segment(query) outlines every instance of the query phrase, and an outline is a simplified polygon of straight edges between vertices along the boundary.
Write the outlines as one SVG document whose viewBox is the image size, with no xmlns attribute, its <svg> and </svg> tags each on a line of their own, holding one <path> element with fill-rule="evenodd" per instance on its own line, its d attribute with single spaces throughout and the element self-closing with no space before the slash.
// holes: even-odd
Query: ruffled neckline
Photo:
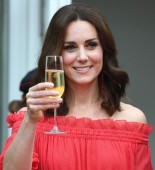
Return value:
<svg viewBox="0 0 155 170">
<path fill-rule="evenodd" d="M 110 118 L 106 119 L 100 119 L 94 120 L 90 118 L 85 117 L 79 118 L 77 118 L 73 116 L 58 116 L 57 118 L 59 126 L 71 129 L 94 129 L 103 130 L 101 129 L 110 130 L 120 130 L 132 132 L 141 133 L 145 135 L 149 135 L 151 132 L 153 128 L 151 125 L 139 122 L 131 122 L 124 120 L 114 120 Z M 25 112 L 24 111 L 20 111 L 20 113 L 9 114 L 7 118 L 7 121 L 9 125 L 8 127 L 12 127 L 15 125 L 20 124 L 24 117 Z M 51 125 L 54 122 L 53 117 L 47 117 L 43 116 L 38 124 L 39 127 L 51 127 Z"/>
</svg>

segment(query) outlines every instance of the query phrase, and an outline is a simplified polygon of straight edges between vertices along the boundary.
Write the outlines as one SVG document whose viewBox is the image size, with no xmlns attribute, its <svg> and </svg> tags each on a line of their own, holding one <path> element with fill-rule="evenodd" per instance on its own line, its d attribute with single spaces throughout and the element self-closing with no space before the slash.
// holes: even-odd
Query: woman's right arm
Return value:
<svg viewBox="0 0 155 170">
<path fill-rule="evenodd" d="M 24 119 L 19 130 L 16 136 L 9 147 L 5 155 L 3 162 L 3 170 L 31 170 L 32 168 L 32 162 L 33 148 L 35 135 L 36 127 L 37 123 L 31 123 L 25 120 Z"/>
<path fill-rule="evenodd" d="M 44 110 L 51 108 L 59 107 L 59 105 L 62 101 L 62 99 L 53 98 L 49 98 L 49 96 L 57 96 L 59 92 L 44 90 L 47 88 L 52 88 L 54 84 L 50 83 L 38 83 L 40 84 L 34 86 L 30 88 L 28 93 L 27 96 L 27 113 L 26 113 L 21 125 L 14 139 L 5 154 L 3 162 L 3 170 L 31 170 L 32 168 L 32 161 L 34 144 L 36 129 L 37 123 L 41 118 Z"/>
</svg>

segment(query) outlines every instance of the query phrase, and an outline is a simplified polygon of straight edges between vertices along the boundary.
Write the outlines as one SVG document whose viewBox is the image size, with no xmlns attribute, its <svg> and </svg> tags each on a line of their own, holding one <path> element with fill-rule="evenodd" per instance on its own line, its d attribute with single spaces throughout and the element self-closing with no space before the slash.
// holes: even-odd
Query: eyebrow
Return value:
<svg viewBox="0 0 155 170">
<path fill-rule="evenodd" d="M 92 38 L 87 40 L 86 39 L 86 43 L 90 42 L 97 39 L 98 41 L 98 38 Z M 68 44 L 74 44 L 76 42 L 72 41 L 66 41 L 63 43 Z"/>
</svg>

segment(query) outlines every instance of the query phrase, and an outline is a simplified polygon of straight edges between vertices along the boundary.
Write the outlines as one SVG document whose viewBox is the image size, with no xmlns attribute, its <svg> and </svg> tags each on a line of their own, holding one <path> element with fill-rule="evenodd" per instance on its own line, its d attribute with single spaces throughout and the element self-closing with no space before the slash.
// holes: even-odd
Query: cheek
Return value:
<svg viewBox="0 0 155 170">
<path fill-rule="evenodd" d="M 97 65 L 97 70 L 100 72 L 102 70 L 103 64 L 103 51 L 101 50 L 97 51 L 96 52 L 94 55 L 94 61 Z"/>
<path fill-rule="evenodd" d="M 97 50 L 99 51 L 94 51 L 94 53 L 92 53 L 92 58 L 94 61 L 94 62 L 102 64 L 103 62 L 103 51 L 101 50 Z"/>
<path fill-rule="evenodd" d="M 64 65 L 68 65 L 73 63 L 75 61 L 76 57 L 70 54 L 62 54 L 63 60 Z"/>
</svg>

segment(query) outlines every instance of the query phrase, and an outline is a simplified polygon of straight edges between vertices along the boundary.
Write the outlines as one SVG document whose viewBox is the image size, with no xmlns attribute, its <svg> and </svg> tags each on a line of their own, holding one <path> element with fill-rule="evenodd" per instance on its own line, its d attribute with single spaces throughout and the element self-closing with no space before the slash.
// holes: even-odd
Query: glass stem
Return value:
<svg viewBox="0 0 155 170">
<path fill-rule="evenodd" d="M 52 129 L 57 130 L 58 130 L 57 121 L 57 110 L 58 109 L 54 108 L 54 128 Z"/>
</svg>

